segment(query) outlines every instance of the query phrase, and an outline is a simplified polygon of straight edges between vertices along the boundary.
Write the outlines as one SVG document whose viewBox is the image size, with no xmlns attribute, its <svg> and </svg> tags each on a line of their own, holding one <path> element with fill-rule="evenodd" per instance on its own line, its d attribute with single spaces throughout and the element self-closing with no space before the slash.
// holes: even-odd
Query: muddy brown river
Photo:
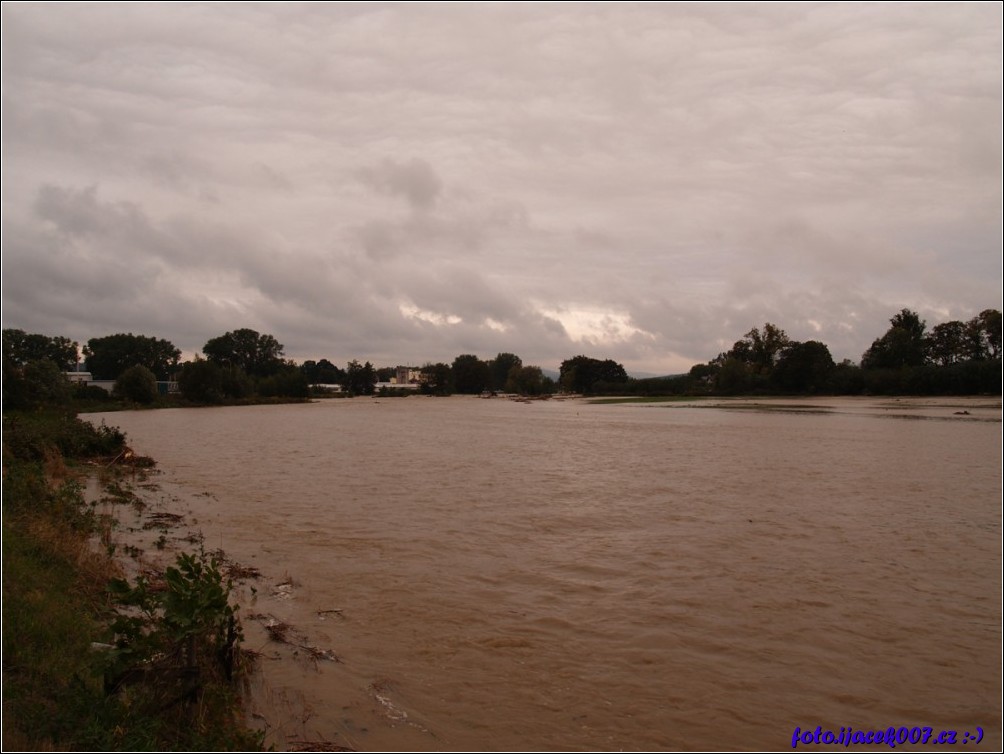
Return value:
<svg viewBox="0 0 1004 754">
<path fill-rule="evenodd" d="M 137 518 L 159 508 L 184 517 L 164 534 L 173 548 L 193 538 L 262 574 L 237 585 L 249 647 L 261 652 L 251 719 L 278 749 L 323 741 L 360 750 L 580 750 L 791 749 L 794 731 L 918 729 L 957 731 L 958 748 L 992 750 L 1001 748 L 1001 405 L 999 399 L 851 399 L 710 401 L 690 404 L 593 405 L 580 400 L 516 403 L 496 398 L 326 400 L 300 405 L 145 411 L 84 416 L 122 427 L 136 452 L 157 458 L 160 470 L 142 488 L 152 507 L 144 514 L 126 514 L 118 536 L 140 542 L 150 559 L 161 554 L 152 541 L 164 531 L 140 529 Z M 271 642 L 265 628 L 269 620 L 290 626 L 289 643 Z"/>
</svg>

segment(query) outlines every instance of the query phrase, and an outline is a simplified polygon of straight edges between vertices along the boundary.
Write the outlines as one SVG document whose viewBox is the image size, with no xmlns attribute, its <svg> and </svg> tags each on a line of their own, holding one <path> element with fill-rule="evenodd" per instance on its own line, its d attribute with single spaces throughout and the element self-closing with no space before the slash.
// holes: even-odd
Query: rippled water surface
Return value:
<svg viewBox="0 0 1004 754">
<path fill-rule="evenodd" d="M 918 727 L 986 732 L 981 750 L 1001 746 L 1001 414 L 999 401 L 903 401 L 835 400 L 677 405 L 593 405 L 578 401 L 521 404 L 501 400 L 412 398 L 330 400 L 306 405 L 150 411 L 104 415 L 127 432 L 135 451 L 156 457 L 163 471 L 155 494 L 186 517 L 185 527 L 264 575 L 242 587 L 245 613 L 272 616 L 296 627 L 305 645 L 331 648 L 343 662 L 312 661 L 268 642 L 257 619 L 245 617 L 250 644 L 264 652 L 259 721 L 279 748 L 298 740 L 327 740 L 358 749 L 790 749 L 793 729 Z"/>
</svg>

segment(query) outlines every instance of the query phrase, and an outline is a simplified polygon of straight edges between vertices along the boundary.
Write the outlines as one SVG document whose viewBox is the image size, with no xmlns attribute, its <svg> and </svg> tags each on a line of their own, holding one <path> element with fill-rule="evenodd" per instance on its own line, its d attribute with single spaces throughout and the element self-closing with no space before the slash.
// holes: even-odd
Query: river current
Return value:
<svg viewBox="0 0 1004 754">
<path fill-rule="evenodd" d="M 184 517 L 167 535 L 174 543 L 191 534 L 262 574 L 237 586 L 249 645 L 262 652 L 253 719 L 278 749 L 321 740 L 360 750 L 569 750 L 790 749 L 794 730 L 925 728 L 984 734 L 980 750 L 1001 747 L 1001 407 L 999 399 L 940 400 L 822 399 L 810 401 L 716 401 L 688 404 L 593 405 L 580 400 L 518 403 L 496 398 L 322 400 L 312 404 L 147 411 L 84 416 L 123 428 L 135 452 L 155 457 L 161 470 L 144 487 L 152 505 Z M 284 644 L 268 640 L 267 621 L 286 623 L 294 639 Z M 156 530 L 131 527 L 153 557 Z"/>
</svg>

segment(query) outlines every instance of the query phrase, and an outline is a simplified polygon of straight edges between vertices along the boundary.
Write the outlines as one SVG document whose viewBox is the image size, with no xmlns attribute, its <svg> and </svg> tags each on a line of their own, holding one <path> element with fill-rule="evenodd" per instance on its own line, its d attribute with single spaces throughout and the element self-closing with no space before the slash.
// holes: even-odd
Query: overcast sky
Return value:
<svg viewBox="0 0 1004 754">
<path fill-rule="evenodd" d="M 9 3 L 3 3 L 2 261 L 3 325 L 79 341 L 123 331 L 168 339 L 191 357 L 210 338 L 244 326 L 276 336 L 290 358 L 419 365 L 473 352 L 485 359 L 505 350 L 550 370 L 576 354 L 618 360 L 632 373 L 676 373 L 716 356 L 753 327 L 775 322 L 794 340 L 822 340 L 836 358 L 857 360 L 901 308 L 917 310 L 930 326 L 1001 306 L 1002 4 L 359 4 Z"/>
</svg>

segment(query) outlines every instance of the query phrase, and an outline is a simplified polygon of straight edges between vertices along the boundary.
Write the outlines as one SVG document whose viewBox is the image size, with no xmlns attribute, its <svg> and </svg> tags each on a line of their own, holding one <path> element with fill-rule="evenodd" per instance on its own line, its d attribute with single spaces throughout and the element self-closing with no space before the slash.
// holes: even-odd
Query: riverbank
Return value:
<svg viewBox="0 0 1004 754">
<path fill-rule="evenodd" d="M 205 605 L 195 614 L 169 599 L 180 591 L 192 597 L 213 593 L 223 615 L 227 596 L 208 562 L 191 557 L 192 572 L 166 565 L 143 574 L 145 582 L 135 581 L 127 565 L 135 552 L 118 542 L 116 517 L 109 515 L 108 507 L 137 507 L 140 500 L 130 493 L 131 480 L 145 480 L 148 471 L 134 464 L 138 459 L 127 451 L 121 432 L 104 426 L 95 427 L 63 412 L 4 415 L 3 450 L 3 638 L 4 748 L 28 750 L 66 749 L 91 750 L 245 750 L 259 748 L 259 735 L 245 727 L 237 687 L 225 679 L 210 656 L 214 645 L 202 636 L 214 617 Z M 170 658 L 143 663 L 143 653 L 183 645 L 188 647 L 184 672 L 172 671 Z M 137 603 L 142 595 L 147 613 L 126 610 L 122 602 Z M 91 489 L 101 489 L 100 500 L 86 494 Z M 142 683 L 125 683 L 141 676 Z M 110 587 L 120 585 L 117 596 Z"/>
<path fill-rule="evenodd" d="M 242 627 L 244 652 L 255 661 L 243 686 L 243 719 L 266 750 L 353 751 L 352 738 L 311 727 L 311 705 L 274 679 L 294 674 L 323 672 L 343 663 L 328 635 L 318 635 L 291 610 L 303 585 L 294 575 L 258 562 L 253 554 L 238 560 L 230 554 L 225 525 L 220 526 L 214 509 L 220 504 L 213 494 L 194 490 L 161 469 L 116 476 L 111 482 L 101 474 L 93 475 L 83 493 L 94 504 L 103 520 L 113 522 L 108 542 L 119 554 L 119 566 L 129 580 L 157 577 L 183 552 L 197 550 L 216 560 L 231 587 L 232 598 Z M 340 608 L 316 610 L 316 621 L 333 625 L 344 620 Z"/>
</svg>

